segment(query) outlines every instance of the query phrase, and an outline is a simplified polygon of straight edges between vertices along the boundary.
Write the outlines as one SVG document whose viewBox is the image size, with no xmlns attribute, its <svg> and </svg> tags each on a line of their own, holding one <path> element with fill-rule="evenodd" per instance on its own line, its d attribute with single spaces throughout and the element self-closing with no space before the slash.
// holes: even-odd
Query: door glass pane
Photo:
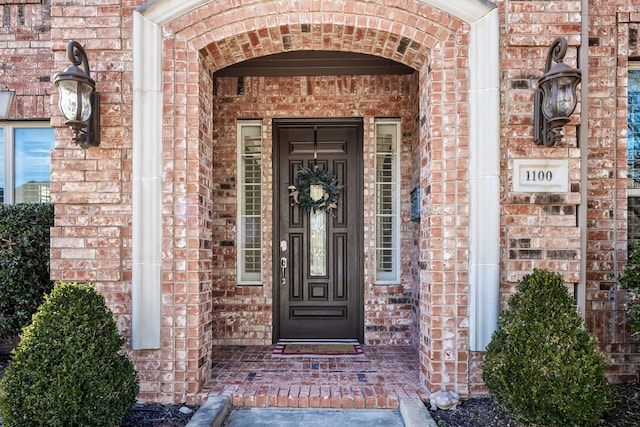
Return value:
<svg viewBox="0 0 640 427">
<path fill-rule="evenodd" d="M 310 276 L 326 276 L 327 253 L 326 252 L 327 247 L 326 243 L 327 223 L 327 214 L 323 211 L 319 210 L 315 212 L 310 212 Z"/>
<path fill-rule="evenodd" d="M 50 201 L 50 154 L 53 147 L 54 133 L 53 128 L 15 128 L 14 133 L 14 150 L 15 164 L 14 169 L 15 203 L 38 203 Z"/>
</svg>

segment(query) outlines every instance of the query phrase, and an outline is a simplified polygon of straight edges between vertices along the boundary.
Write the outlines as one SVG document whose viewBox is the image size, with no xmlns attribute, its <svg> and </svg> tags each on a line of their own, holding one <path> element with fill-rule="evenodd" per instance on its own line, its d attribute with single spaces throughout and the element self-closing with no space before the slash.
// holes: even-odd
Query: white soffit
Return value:
<svg viewBox="0 0 640 427">
<path fill-rule="evenodd" d="M 206 4 L 213 2 L 213 0 L 151 0 L 139 7 L 138 12 L 150 21 L 159 26 L 163 26 L 168 24 L 174 20 Z"/>
<path fill-rule="evenodd" d="M 487 0 L 418 0 L 430 5 L 437 9 L 444 11 L 468 23 L 472 23 L 480 19 L 496 7 L 495 5 Z"/>
</svg>

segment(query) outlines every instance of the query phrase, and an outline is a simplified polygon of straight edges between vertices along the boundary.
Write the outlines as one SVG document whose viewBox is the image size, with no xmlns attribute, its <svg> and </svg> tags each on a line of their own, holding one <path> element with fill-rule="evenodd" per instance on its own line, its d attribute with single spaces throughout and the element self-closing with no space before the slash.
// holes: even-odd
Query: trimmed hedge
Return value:
<svg viewBox="0 0 640 427">
<path fill-rule="evenodd" d="M 31 322 L 31 318 L 43 301 L 45 294 L 51 291 L 53 283 L 50 279 L 50 229 L 54 223 L 54 210 L 52 204 L 38 204 L 24 203 L 13 205 L 0 205 L 0 339 L 18 336 L 22 328 Z"/>
<path fill-rule="evenodd" d="M 132 410 L 139 389 L 134 367 L 126 356 L 120 353 L 124 340 L 119 334 L 112 314 L 106 306 L 104 297 L 95 291 L 91 285 L 59 282 L 33 317 L 33 322 L 23 330 L 20 344 L 12 351 L 13 357 L 0 384 L 0 409 L 6 427 L 46 426 L 51 427 L 114 427 Z"/>
<path fill-rule="evenodd" d="M 548 426 L 586 426 L 597 425 L 602 415 L 611 405 L 612 393 L 604 375 L 606 360 L 598 348 L 595 338 L 584 329 L 583 321 L 564 283 L 561 275 L 544 270 L 535 269 L 533 273 L 524 277 L 518 285 L 516 293 L 509 299 L 508 308 L 500 317 L 499 329 L 494 333 L 487 349 L 483 371 L 483 377 L 489 390 L 496 400 L 512 418 L 525 423 Z"/>
</svg>

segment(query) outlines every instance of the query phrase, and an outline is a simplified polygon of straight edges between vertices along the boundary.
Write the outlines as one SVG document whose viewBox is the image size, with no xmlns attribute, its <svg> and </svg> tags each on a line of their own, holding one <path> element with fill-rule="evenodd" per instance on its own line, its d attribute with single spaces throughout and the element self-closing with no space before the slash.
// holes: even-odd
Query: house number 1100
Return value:
<svg viewBox="0 0 640 427">
<path fill-rule="evenodd" d="M 514 172 L 513 177 L 513 190 L 516 192 L 551 192 L 560 193 L 569 191 L 569 163 L 568 159 L 513 159 Z"/>
<path fill-rule="evenodd" d="M 526 182 L 551 182 L 553 179 L 553 172 L 550 170 L 526 170 Z"/>
</svg>

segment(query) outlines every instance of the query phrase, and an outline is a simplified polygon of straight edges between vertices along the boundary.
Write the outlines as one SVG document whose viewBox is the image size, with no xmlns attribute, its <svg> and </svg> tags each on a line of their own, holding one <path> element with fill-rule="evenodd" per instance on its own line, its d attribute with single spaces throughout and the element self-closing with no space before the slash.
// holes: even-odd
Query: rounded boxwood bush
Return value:
<svg viewBox="0 0 640 427">
<path fill-rule="evenodd" d="M 124 340 L 118 333 L 115 322 L 101 295 L 91 285 L 58 282 L 33 317 L 33 322 L 23 330 L 20 343 L 12 353 L 12 359 L 0 384 L 0 408 L 5 425 L 11 427 L 48 426 L 52 427 L 99 426 L 111 427 L 116 425 L 131 411 L 139 389 L 134 367 L 126 356 L 120 353 Z"/>
<path fill-rule="evenodd" d="M 484 381 L 497 402 L 513 418 L 521 422 L 547 426 L 589 426 L 598 424 L 603 413 L 610 407 L 612 399 L 611 390 L 604 376 L 606 360 L 598 348 L 595 338 L 586 331 L 581 317 L 559 274 L 536 268 L 533 273 L 524 277 L 518 285 L 516 293 L 509 299 L 508 308 L 500 317 L 499 328 L 493 335 L 486 352 L 483 374 Z"/>
</svg>

